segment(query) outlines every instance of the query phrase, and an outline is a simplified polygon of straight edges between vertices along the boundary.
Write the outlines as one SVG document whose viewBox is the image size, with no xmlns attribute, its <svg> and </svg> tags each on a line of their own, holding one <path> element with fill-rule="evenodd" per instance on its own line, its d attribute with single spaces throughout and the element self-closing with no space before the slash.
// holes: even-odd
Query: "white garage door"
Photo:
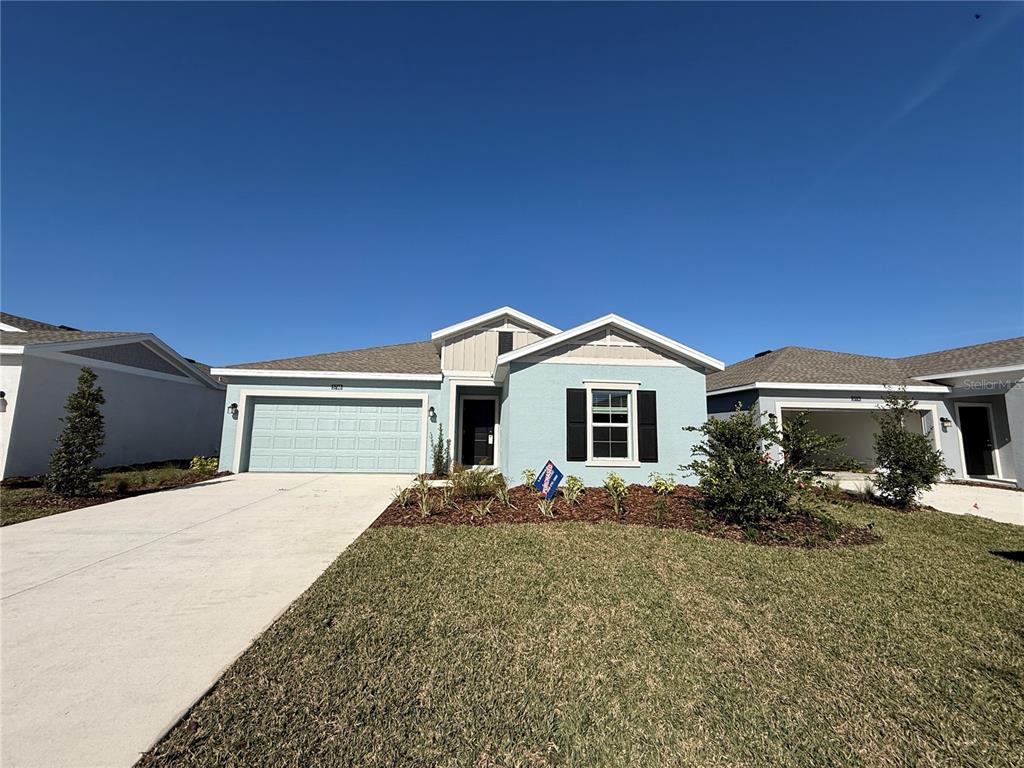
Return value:
<svg viewBox="0 0 1024 768">
<path fill-rule="evenodd" d="M 420 454 L 422 447 L 422 407 L 420 401 L 361 399 L 327 399 L 267 398 L 254 402 L 248 452 L 248 470 L 253 471 L 288 472 L 378 472 L 415 473 L 421 470 Z"/>
</svg>

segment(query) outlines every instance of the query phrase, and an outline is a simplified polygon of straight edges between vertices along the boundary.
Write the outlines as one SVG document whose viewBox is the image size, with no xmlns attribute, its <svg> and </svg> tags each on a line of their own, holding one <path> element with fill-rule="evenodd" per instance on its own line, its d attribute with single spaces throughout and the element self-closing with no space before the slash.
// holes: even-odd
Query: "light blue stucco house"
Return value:
<svg viewBox="0 0 1024 768">
<path fill-rule="evenodd" d="M 725 368 L 719 360 L 618 316 L 610 314 L 564 331 L 507 306 L 433 332 L 427 341 L 238 365 L 213 370 L 228 386 L 220 456 L 222 471 L 417 473 L 430 470 L 429 444 L 442 430 L 455 462 L 468 466 L 492 465 L 514 479 L 527 467 L 538 471 L 551 459 L 565 474 L 579 475 L 589 485 L 598 484 L 613 470 L 630 482 L 646 482 L 651 472 L 676 472 L 679 464 L 690 462 L 695 435 L 684 430 L 706 420 L 706 375 Z"/>
</svg>

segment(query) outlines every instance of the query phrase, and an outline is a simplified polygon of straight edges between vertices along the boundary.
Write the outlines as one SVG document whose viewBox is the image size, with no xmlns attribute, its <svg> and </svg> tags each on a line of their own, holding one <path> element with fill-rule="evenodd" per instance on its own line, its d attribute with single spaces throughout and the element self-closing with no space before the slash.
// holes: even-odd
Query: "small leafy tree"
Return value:
<svg viewBox="0 0 1024 768">
<path fill-rule="evenodd" d="M 435 442 L 434 436 L 430 436 L 430 449 L 432 465 L 432 472 L 435 477 L 444 477 L 448 476 L 451 465 L 451 439 L 445 440 L 444 436 L 443 425 L 439 424 L 437 437 Z"/>
<path fill-rule="evenodd" d="M 874 484 L 879 496 L 895 506 L 905 509 L 913 505 L 921 491 L 929 489 L 944 476 L 951 474 L 952 470 L 946 465 L 942 453 L 931 442 L 931 432 L 921 434 L 908 431 L 905 426 L 907 418 L 914 412 L 918 403 L 907 396 L 904 388 L 885 393 L 884 404 L 874 415 L 880 427 L 873 438 L 879 472 Z"/>
<path fill-rule="evenodd" d="M 744 411 L 738 409 L 727 419 L 710 419 L 699 427 L 686 427 L 687 431 L 699 432 L 704 439 L 692 450 L 698 458 L 689 464 L 680 466 L 682 472 L 692 472 L 698 476 L 704 504 L 708 511 L 730 522 L 755 525 L 763 520 L 785 517 L 790 511 L 790 502 L 798 486 L 798 477 L 787 463 L 774 460 L 770 454 L 771 448 L 779 445 L 780 436 L 774 421 L 762 421 L 760 412 L 755 409 Z"/>
<path fill-rule="evenodd" d="M 80 373 L 76 390 L 68 396 L 65 408 L 66 416 L 59 419 L 65 424 L 57 440 L 57 446 L 50 456 L 46 484 L 48 490 L 66 497 L 86 495 L 99 475 L 93 464 L 102 454 L 101 449 L 105 439 L 104 420 L 100 408 L 106 401 L 101 387 L 96 386 L 97 377 L 91 368 L 83 367 Z"/>
<path fill-rule="evenodd" d="M 810 424 L 810 418 L 806 412 L 797 412 L 787 416 L 783 421 L 780 440 L 784 461 L 794 471 L 808 475 L 816 475 L 827 469 L 853 469 L 859 465 L 841 451 L 846 439 L 839 435 L 818 433 Z"/>
</svg>

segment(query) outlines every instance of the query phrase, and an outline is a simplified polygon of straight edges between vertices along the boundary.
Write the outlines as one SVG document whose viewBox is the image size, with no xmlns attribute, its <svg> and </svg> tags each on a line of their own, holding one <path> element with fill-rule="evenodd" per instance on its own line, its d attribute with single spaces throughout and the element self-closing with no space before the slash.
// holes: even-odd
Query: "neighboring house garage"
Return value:
<svg viewBox="0 0 1024 768">
<path fill-rule="evenodd" d="M 417 473 L 421 469 L 425 415 L 423 400 L 418 397 L 391 399 L 371 396 L 364 398 L 340 398 L 288 397 L 254 398 L 245 465 L 248 471 L 313 472 Z"/>
<path fill-rule="evenodd" d="M 781 422 L 784 427 L 788 420 L 801 413 L 806 415 L 808 427 L 820 434 L 841 436 L 844 440 L 842 453 L 865 469 L 870 470 L 876 467 L 877 463 L 874 441 L 878 426 L 875 416 L 875 408 L 815 408 L 799 407 L 795 408 L 781 407 Z M 924 434 L 923 425 L 925 418 L 922 412 L 917 412 L 908 418 L 904 426 L 908 431 L 918 434 Z M 832 469 L 842 469 L 845 467 L 826 467 Z"/>
</svg>

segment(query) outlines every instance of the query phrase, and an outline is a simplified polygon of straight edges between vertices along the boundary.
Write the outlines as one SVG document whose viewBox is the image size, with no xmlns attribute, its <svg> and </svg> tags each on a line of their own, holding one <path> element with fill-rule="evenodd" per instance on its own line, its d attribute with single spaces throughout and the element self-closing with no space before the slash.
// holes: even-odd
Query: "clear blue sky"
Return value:
<svg viewBox="0 0 1024 768">
<path fill-rule="evenodd" d="M 897 356 L 1018 335 L 1024 323 L 1024 15 L 1012 4 L 405 5 L 4 3 L 2 10 L 2 304 L 7 311 L 82 328 L 152 330 L 186 355 L 221 364 L 421 339 L 437 328 L 506 303 L 564 327 L 613 311 L 731 363 L 764 348 L 792 344 Z"/>
</svg>

